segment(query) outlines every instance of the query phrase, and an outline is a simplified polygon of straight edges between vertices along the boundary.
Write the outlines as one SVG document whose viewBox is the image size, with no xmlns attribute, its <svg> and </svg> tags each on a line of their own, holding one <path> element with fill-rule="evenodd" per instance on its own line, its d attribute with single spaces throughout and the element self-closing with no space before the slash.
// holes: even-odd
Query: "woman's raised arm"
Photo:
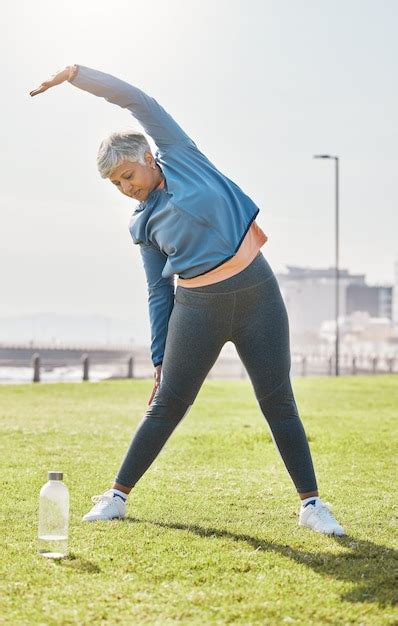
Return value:
<svg viewBox="0 0 398 626">
<path fill-rule="evenodd" d="M 190 145 L 196 147 L 194 143 L 171 116 L 163 108 L 157 101 L 136 87 L 109 74 L 80 65 L 70 66 L 55 74 L 49 79 L 41 84 L 39 88 L 31 91 L 29 95 L 34 96 L 66 81 L 83 90 L 91 93 L 121 107 L 129 110 L 160 149 L 175 145 Z"/>
</svg>

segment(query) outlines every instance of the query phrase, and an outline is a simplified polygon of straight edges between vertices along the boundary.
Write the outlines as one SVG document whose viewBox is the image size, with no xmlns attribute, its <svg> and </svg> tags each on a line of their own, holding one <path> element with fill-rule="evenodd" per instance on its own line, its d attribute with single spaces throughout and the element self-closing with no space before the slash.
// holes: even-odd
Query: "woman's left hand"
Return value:
<svg viewBox="0 0 398 626">
<path fill-rule="evenodd" d="M 31 91 L 30 94 L 32 97 L 41 93 L 49 89 L 50 88 L 60 84 L 68 80 L 71 74 L 72 68 L 73 67 L 69 66 L 64 69 L 57 72 L 47 80 L 42 83 L 38 88 Z"/>
<path fill-rule="evenodd" d="M 149 405 L 151 404 L 153 399 L 160 384 L 161 380 L 161 372 L 162 366 L 161 364 L 155 367 L 154 375 L 155 383 L 152 391 L 151 396 L 148 402 L 148 406 Z"/>
</svg>

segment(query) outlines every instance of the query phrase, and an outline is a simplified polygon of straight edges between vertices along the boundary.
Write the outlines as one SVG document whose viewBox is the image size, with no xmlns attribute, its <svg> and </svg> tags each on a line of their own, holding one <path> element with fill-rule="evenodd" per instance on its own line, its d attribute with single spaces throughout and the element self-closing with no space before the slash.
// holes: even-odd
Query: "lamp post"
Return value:
<svg viewBox="0 0 398 626">
<path fill-rule="evenodd" d="M 335 375 L 339 377 L 339 328 L 338 324 L 339 310 L 339 156 L 325 155 L 314 155 L 313 158 L 335 160 Z"/>
</svg>

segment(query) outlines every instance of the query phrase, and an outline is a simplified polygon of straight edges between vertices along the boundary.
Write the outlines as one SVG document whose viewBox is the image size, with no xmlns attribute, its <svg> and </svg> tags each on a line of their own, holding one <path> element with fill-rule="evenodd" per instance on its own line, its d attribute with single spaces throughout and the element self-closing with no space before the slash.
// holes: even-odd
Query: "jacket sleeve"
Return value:
<svg viewBox="0 0 398 626">
<path fill-rule="evenodd" d="M 156 145 L 161 149 L 173 145 L 190 145 L 196 147 L 195 143 L 191 140 L 171 116 L 159 105 L 155 99 L 146 94 L 138 88 L 109 74 L 80 65 L 78 65 L 77 74 L 69 82 L 78 88 L 103 98 L 112 103 L 129 110 L 142 126 L 148 135 L 152 137 Z"/>
<path fill-rule="evenodd" d="M 154 366 L 161 364 L 163 360 L 169 320 L 174 304 L 174 282 L 173 277 L 169 278 L 162 277 L 162 273 L 167 257 L 159 250 L 153 246 L 144 244 L 140 244 L 140 250 L 143 260 L 146 276 L 148 288 L 148 298 L 149 314 L 151 329 L 151 358 Z"/>
</svg>

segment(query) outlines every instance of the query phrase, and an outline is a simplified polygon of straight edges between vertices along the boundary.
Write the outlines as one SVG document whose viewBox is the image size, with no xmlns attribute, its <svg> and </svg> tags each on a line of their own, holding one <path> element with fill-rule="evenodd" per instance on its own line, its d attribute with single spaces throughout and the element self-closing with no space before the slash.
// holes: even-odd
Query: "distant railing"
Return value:
<svg viewBox="0 0 398 626">
<path fill-rule="evenodd" d="M 398 374 L 398 354 L 387 354 L 379 355 L 375 354 L 357 355 L 342 353 L 339 359 L 339 370 L 341 375 L 380 374 Z M 292 376 L 333 376 L 335 371 L 335 361 L 333 355 L 328 355 L 293 353 L 291 372 Z M 118 375 L 108 375 L 108 378 L 121 378 L 132 379 L 138 377 L 150 377 L 153 368 L 148 355 L 143 363 L 142 356 L 125 353 L 118 357 Z M 243 365 L 237 356 L 225 357 L 221 356 L 208 374 L 207 379 L 226 378 L 237 378 L 246 379 L 248 375 Z M 95 353 L 83 352 L 79 355 L 78 351 L 68 363 L 74 367 L 81 366 L 81 381 L 90 381 L 90 369 L 93 364 L 98 365 Z M 45 357 L 46 353 L 44 350 L 44 358 L 38 351 L 32 355 L 30 363 L 33 369 L 31 381 L 36 383 L 42 380 L 42 368 L 49 369 L 49 364 Z M 51 369 L 57 369 L 57 365 L 53 364 Z M 137 377 L 137 364 L 139 372 Z"/>
<path fill-rule="evenodd" d="M 40 349 L 33 350 L 25 345 L 10 347 L 3 344 L 0 348 L 0 367 L 4 373 L 1 381 L 31 381 L 35 382 L 57 380 L 100 380 L 106 378 L 150 378 L 154 375 L 149 348 L 145 346 L 135 346 L 134 350 L 113 346 L 112 350 L 97 346 L 96 350 L 88 346 L 80 350 L 77 346 L 70 346 L 47 348 L 42 345 Z M 398 352 L 377 353 L 369 353 L 360 354 L 341 352 L 339 359 L 339 373 L 343 376 L 390 374 L 398 374 Z M 333 353 L 307 352 L 293 351 L 291 357 L 291 375 L 300 377 L 305 376 L 335 376 L 335 359 Z M 248 375 L 244 366 L 235 352 L 221 353 L 215 364 L 208 374 L 207 379 L 247 379 Z M 33 368 L 32 377 L 29 368 Z"/>
<path fill-rule="evenodd" d="M 32 382 L 36 383 L 41 381 L 41 366 L 42 368 L 40 353 L 35 353 L 32 357 L 33 377 Z M 83 353 L 81 357 L 82 375 L 82 381 L 90 381 L 90 358 L 87 353 Z M 126 366 L 126 379 L 134 379 L 134 357 L 130 356 L 127 361 Z"/>
<path fill-rule="evenodd" d="M 398 373 L 398 354 L 381 355 L 373 354 L 360 355 L 346 354 L 342 354 L 339 358 L 339 370 L 341 375 L 374 374 L 391 374 Z M 331 355 L 326 357 L 321 355 L 313 354 L 306 354 L 294 353 L 292 356 L 292 371 L 294 375 L 302 376 L 313 375 L 334 375 L 335 369 L 335 357 Z"/>
<path fill-rule="evenodd" d="M 9 350 L 14 350 L 59 351 L 78 351 L 82 352 L 86 351 L 99 352 L 116 352 L 131 351 L 131 345 L 124 344 L 115 344 L 91 343 L 87 342 L 81 343 L 63 343 L 56 341 L 42 341 L 38 342 L 34 341 L 14 342 L 2 342 L 0 344 L 0 349 Z"/>
</svg>

